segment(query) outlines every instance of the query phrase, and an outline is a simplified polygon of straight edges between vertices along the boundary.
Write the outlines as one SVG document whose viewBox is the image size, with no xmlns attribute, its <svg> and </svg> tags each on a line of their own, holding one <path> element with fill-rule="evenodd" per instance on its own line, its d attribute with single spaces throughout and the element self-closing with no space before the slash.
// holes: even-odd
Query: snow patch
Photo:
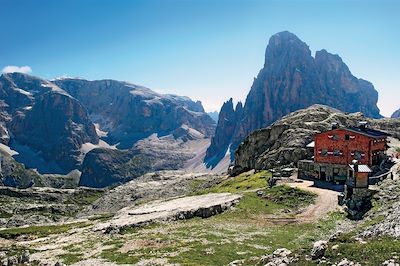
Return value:
<svg viewBox="0 0 400 266">
<path fill-rule="evenodd" d="M 99 140 L 99 144 L 95 144 L 88 142 L 81 145 L 80 151 L 84 154 L 85 154 L 96 148 L 100 148 L 117 149 L 116 146 L 117 145 L 110 145 L 106 142 L 102 140 Z"/>
<path fill-rule="evenodd" d="M 16 91 L 20 93 L 21 94 L 28 96 L 32 96 L 32 93 L 19 88 L 14 88 L 14 91 Z"/>
<path fill-rule="evenodd" d="M 12 149 L 8 146 L 4 144 L 0 143 L 0 150 L 4 152 L 10 156 L 18 155 L 19 153 L 16 151 Z"/>
<path fill-rule="evenodd" d="M 108 131 L 104 131 L 100 129 L 100 124 L 98 123 L 94 123 L 95 129 L 98 136 L 98 137 L 102 138 L 103 137 L 107 137 L 108 135 Z"/>
</svg>

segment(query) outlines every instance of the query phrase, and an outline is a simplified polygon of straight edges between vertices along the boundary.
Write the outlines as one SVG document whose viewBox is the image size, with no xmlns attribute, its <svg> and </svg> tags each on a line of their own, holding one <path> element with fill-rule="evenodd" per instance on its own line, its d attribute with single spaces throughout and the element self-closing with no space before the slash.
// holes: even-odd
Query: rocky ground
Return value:
<svg viewBox="0 0 400 266">
<path fill-rule="evenodd" d="M 271 175 L 266 171 L 244 173 L 236 177 L 216 176 L 204 174 L 190 174 L 180 171 L 165 171 L 145 175 L 128 183 L 97 195 L 89 200 L 83 196 L 80 210 L 67 219 L 55 221 L 42 221 L 36 226 L 4 228 L 0 231 L 0 258 L 11 263 L 26 261 L 31 265 L 135 265 L 337 265 L 396 265 L 400 254 L 399 235 L 400 224 L 396 218 L 399 217 L 398 198 L 400 194 L 400 180 L 386 180 L 376 187 L 373 208 L 362 221 L 349 221 L 337 205 L 336 197 L 338 193 L 323 184 L 315 184 L 309 181 L 286 179 L 273 188 L 267 188 L 268 180 Z M 53 201 L 67 204 L 70 195 L 82 195 L 85 191 L 67 190 L 36 191 L 14 189 L 18 196 L 26 195 L 29 199 Z M 149 216 L 152 222 L 136 223 Z M 121 220 L 130 222 L 116 227 Z M 166 200 L 153 201 L 162 198 Z"/>
</svg>

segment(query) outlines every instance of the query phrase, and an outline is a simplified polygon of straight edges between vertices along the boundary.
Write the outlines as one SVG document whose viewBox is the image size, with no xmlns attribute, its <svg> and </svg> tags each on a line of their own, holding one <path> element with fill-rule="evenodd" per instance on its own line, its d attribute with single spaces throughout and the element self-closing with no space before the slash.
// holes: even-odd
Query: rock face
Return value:
<svg viewBox="0 0 400 266">
<path fill-rule="evenodd" d="M 230 144 L 232 143 L 234 136 L 236 127 L 242 115 L 242 104 L 239 102 L 234 110 L 232 97 L 230 100 L 224 103 L 219 114 L 218 122 L 215 134 L 213 138 L 210 146 L 207 151 L 206 156 L 206 161 L 209 166 L 214 167 L 225 155 L 228 152 Z"/>
<path fill-rule="evenodd" d="M 400 109 L 396 111 L 392 114 L 391 118 L 400 118 Z"/>
<path fill-rule="evenodd" d="M 195 102 L 188 98 L 169 94 L 163 95 L 157 93 L 147 88 L 129 83 L 112 80 L 106 80 L 90 81 L 79 79 L 62 79 L 54 81 L 58 86 L 66 91 L 81 102 L 87 109 L 93 122 L 98 124 L 101 130 L 108 132 L 108 136 L 104 139 L 111 144 L 118 143 L 118 148 L 131 148 L 134 143 L 138 140 L 149 136 L 154 133 L 165 135 L 170 133 L 183 125 L 185 125 L 198 131 L 207 136 L 213 135 L 215 127 L 215 123 L 204 111 L 201 102 Z"/>
<path fill-rule="evenodd" d="M 321 104 L 330 106 L 345 112 L 363 112 L 367 117 L 380 118 L 379 110 L 377 106 L 378 94 L 370 82 L 354 77 L 339 56 L 331 54 L 324 50 L 316 52 L 315 57 L 312 56 L 309 47 L 296 36 L 288 32 L 282 32 L 272 36 L 266 49 L 264 66 L 255 79 L 246 100 L 241 116 L 234 127 L 233 136 L 224 134 L 232 131 L 232 124 L 219 123 L 216 130 L 215 139 L 231 138 L 230 149 L 233 153 L 246 136 L 255 130 L 269 125 L 284 116 L 294 111 L 308 107 L 314 104 Z M 206 160 L 218 155 L 228 145 L 219 146 L 219 141 L 213 141 L 207 154 Z"/>
<path fill-rule="evenodd" d="M 253 132 L 240 144 L 235 154 L 235 158 L 233 170 L 233 174 L 252 169 L 266 169 L 286 164 L 295 163 L 300 159 L 304 159 L 311 155 L 309 150 L 305 146 L 312 141 L 314 135 L 330 129 L 332 123 L 338 123 L 339 125 L 348 127 L 357 126 L 359 121 L 368 121 L 370 127 L 386 131 L 395 137 L 399 138 L 400 121 L 388 118 L 376 119 L 367 118 L 361 113 L 346 114 L 336 109 L 320 105 L 313 105 L 311 107 L 294 112 L 284 117 L 270 126 Z"/>
<path fill-rule="evenodd" d="M 20 153 L 20 157 L 24 155 L 24 151 L 17 148 L 28 149 L 35 153 L 45 161 L 52 161 L 57 165 L 61 172 L 67 172 L 76 167 L 79 163 L 80 148 L 82 144 L 88 142 L 97 144 L 99 140 L 94 126 L 91 122 L 85 109 L 81 103 L 51 82 L 27 75 L 19 73 L 14 73 L 10 74 L 3 74 L 0 78 L 0 91 L 2 111 L 1 116 L 3 138 L 3 144 L 8 144 L 17 149 Z M 40 168 L 41 167 L 30 163 L 22 158 L 21 160 L 30 167 Z"/>
</svg>

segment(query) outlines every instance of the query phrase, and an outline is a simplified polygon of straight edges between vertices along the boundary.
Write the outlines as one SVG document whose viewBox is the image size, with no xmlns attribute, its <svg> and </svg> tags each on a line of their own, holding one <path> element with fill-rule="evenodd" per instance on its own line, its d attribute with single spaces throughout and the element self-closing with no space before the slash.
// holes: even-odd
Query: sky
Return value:
<svg viewBox="0 0 400 266">
<path fill-rule="evenodd" d="M 352 1 L 306 0 L 302 1 L 220 0 L 144 0 L 140 1 L 86 0 L 35 0 L 0 0 L 0 68 L 4 71 L 20 71 L 48 79 L 65 76 L 92 79 L 114 79 L 127 81 L 148 87 L 158 92 L 189 96 L 195 100 L 201 100 L 207 111 L 219 110 L 223 102 L 231 97 L 236 101 L 244 101 L 254 79 L 264 64 L 264 55 L 268 40 L 275 33 L 286 30 L 291 31 L 310 46 L 312 52 L 323 49 L 335 54 L 339 54 L 355 76 L 372 82 L 380 94 L 378 105 L 383 115 L 390 116 L 400 105 L 400 0 Z"/>
</svg>

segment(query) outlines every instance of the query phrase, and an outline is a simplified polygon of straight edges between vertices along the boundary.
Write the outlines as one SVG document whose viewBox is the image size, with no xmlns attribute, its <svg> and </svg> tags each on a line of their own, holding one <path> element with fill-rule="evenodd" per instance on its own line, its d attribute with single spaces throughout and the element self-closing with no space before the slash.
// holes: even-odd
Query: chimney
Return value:
<svg viewBox="0 0 400 266">
<path fill-rule="evenodd" d="M 354 173 L 357 173 L 358 171 L 358 160 L 353 160 L 352 162 L 354 166 Z"/>
<path fill-rule="evenodd" d="M 358 124 L 359 129 L 364 130 L 366 129 L 368 122 L 366 121 L 360 121 Z"/>
<path fill-rule="evenodd" d="M 338 129 L 338 123 L 334 122 L 332 123 L 331 124 L 332 130 L 337 129 Z"/>
</svg>

